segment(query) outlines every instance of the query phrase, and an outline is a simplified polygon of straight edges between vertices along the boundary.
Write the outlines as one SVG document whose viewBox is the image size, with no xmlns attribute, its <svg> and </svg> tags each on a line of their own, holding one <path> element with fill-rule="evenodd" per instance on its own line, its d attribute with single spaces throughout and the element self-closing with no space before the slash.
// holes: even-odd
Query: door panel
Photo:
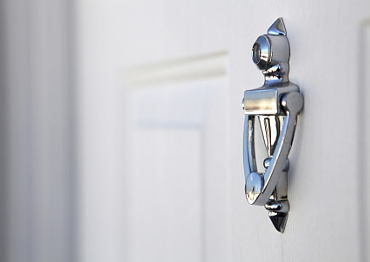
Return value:
<svg viewBox="0 0 370 262">
<path fill-rule="evenodd" d="M 194 80 L 190 71 L 182 67 L 176 74 L 187 71 L 187 81 L 180 83 L 168 83 L 160 85 L 133 86 L 129 95 L 132 102 L 131 111 L 133 115 L 131 119 L 132 126 L 128 126 L 132 142 L 128 152 L 133 154 L 126 180 L 128 185 L 127 201 L 127 261 L 203 261 L 207 259 L 214 261 L 224 261 L 227 257 L 228 248 L 227 243 L 228 228 L 226 211 L 227 207 L 227 174 L 226 135 L 227 131 L 225 98 L 226 84 L 225 77 L 220 76 L 202 80 Z M 213 62 L 205 63 L 204 59 L 191 62 L 195 67 L 202 63 L 204 69 L 216 67 Z M 163 72 L 173 67 L 161 69 L 164 74 L 159 74 L 158 80 L 170 80 L 172 72 Z M 140 76 L 153 75 L 150 70 Z"/>
<path fill-rule="evenodd" d="M 140 127 L 135 133 L 133 170 L 128 179 L 130 185 L 129 194 L 129 206 L 127 210 L 128 224 L 128 261 L 175 261 L 201 261 L 201 242 L 202 238 L 201 223 L 201 210 L 202 204 L 199 200 L 202 194 L 201 175 L 201 135 L 198 129 L 181 130 L 160 128 L 140 130 Z"/>
<path fill-rule="evenodd" d="M 367 79 L 358 75 L 368 76 L 368 26 L 364 19 L 370 17 L 370 4 L 362 0 L 334 2 L 314 0 L 310 1 L 259 2 L 245 1 L 158 1 L 151 3 L 144 1 L 130 1 L 126 4 L 114 2 L 96 1 L 89 5 L 79 0 L 81 21 L 80 28 L 83 47 L 99 38 L 98 42 L 81 51 L 83 55 L 82 75 L 83 117 L 100 112 L 93 100 L 104 94 L 104 111 L 119 119 L 119 124 L 96 114 L 105 123 L 105 129 L 98 129 L 86 141 L 121 141 L 122 150 L 113 151 L 114 160 L 102 156 L 96 164 L 86 160 L 94 153 L 87 150 L 81 152 L 81 165 L 91 172 L 95 165 L 116 164 L 117 168 L 110 181 L 94 176 L 95 182 L 117 183 L 117 189 L 128 190 L 121 200 L 114 195 L 105 199 L 121 209 L 125 222 L 115 221 L 117 227 L 123 227 L 125 248 L 118 257 L 126 258 L 130 261 L 138 261 L 151 257 L 153 261 L 172 261 L 177 254 L 189 261 L 366 261 L 368 250 L 369 210 L 365 191 L 368 151 L 367 124 L 362 134 L 359 114 L 367 120 L 369 111 L 365 103 L 369 87 Z M 248 205 L 244 193 L 244 179 L 242 161 L 242 137 L 244 116 L 240 104 L 244 90 L 262 86 L 263 77 L 250 59 L 250 51 L 254 42 L 279 16 L 284 18 L 291 47 L 290 80 L 300 86 L 305 99 L 304 109 L 299 118 L 294 144 L 290 155 L 289 194 L 291 208 L 285 234 L 276 233 L 264 209 Z M 109 252 L 102 246 L 92 251 L 89 247 L 101 244 L 98 239 L 90 238 L 83 233 L 105 224 L 98 219 L 89 225 L 91 215 L 105 217 L 92 208 L 85 209 L 80 223 L 87 226 L 81 236 L 81 258 L 90 251 L 103 258 Z M 210 66 L 202 66 L 209 54 L 219 53 L 214 50 L 224 50 L 221 64 L 211 59 Z M 93 191 L 86 188 L 81 199 L 81 205 L 89 205 Z M 93 21 L 99 21 L 99 26 L 94 32 L 87 30 Z M 90 64 L 106 64 L 98 73 Z M 94 126 L 93 122 L 84 122 L 84 130 Z M 113 139 L 106 130 L 115 130 Z M 259 144 L 257 150 L 263 153 L 263 144 Z M 86 180 L 90 172 L 81 173 Z M 94 73 L 95 82 L 88 79 Z M 121 156 L 128 167 L 123 167 Z M 179 72 L 179 67 L 188 69 Z"/>
</svg>

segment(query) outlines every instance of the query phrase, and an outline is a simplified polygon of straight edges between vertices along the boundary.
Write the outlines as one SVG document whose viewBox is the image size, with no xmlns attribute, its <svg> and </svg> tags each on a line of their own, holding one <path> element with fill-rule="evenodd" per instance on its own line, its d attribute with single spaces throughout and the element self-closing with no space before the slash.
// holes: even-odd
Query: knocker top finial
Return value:
<svg viewBox="0 0 370 262">
<path fill-rule="evenodd" d="M 261 71 L 262 69 L 265 79 L 265 84 L 281 83 L 290 81 L 288 77 L 289 72 L 289 68 L 290 48 L 286 30 L 284 23 L 282 18 L 278 18 L 271 26 L 268 30 L 266 34 L 259 36 L 255 42 L 252 49 L 252 57 L 253 61 L 257 66 Z"/>
</svg>

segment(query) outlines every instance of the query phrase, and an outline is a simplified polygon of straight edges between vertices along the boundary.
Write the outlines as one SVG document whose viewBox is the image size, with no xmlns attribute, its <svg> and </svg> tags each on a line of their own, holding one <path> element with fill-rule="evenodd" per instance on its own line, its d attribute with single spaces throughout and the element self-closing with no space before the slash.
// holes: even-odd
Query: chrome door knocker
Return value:
<svg viewBox="0 0 370 262">
<path fill-rule="evenodd" d="M 269 216 L 276 229 L 280 232 L 284 232 L 289 212 L 289 203 L 287 198 L 289 161 L 288 157 L 293 141 L 298 115 L 303 107 L 303 97 L 298 86 L 289 82 L 289 70 L 290 48 L 285 26 L 282 18 L 278 18 L 268 30 L 266 34 L 259 36 L 253 46 L 252 53 L 253 61 L 262 72 L 265 80 L 263 86 L 259 88 L 245 91 L 242 105 L 245 115 L 243 151 L 245 181 L 245 191 L 248 202 L 252 205 L 264 205 L 269 212 Z M 259 120 L 268 157 L 264 160 L 263 165 L 265 169 L 265 173 L 258 173 L 257 171 L 254 147 L 254 124 L 256 115 Z"/>
</svg>

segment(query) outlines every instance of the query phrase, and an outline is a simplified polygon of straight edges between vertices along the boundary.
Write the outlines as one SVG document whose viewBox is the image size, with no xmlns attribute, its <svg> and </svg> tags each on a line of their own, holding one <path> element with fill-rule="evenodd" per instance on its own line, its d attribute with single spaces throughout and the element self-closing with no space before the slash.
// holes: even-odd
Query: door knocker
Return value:
<svg viewBox="0 0 370 262">
<path fill-rule="evenodd" d="M 276 229 L 280 232 L 284 232 L 289 212 L 289 204 L 287 195 L 288 187 L 289 153 L 293 140 L 298 116 L 303 107 L 303 97 L 298 86 L 289 81 L 289 69 L 290 47 L 285 26 L 282 18 L 278 18 L 268 30 L 266 34 L 259 36 L 253 46 L 252 53 L 253 61 L 262 72 L 264 76 L 264 85 L 259 88 L 245 91 L 242 105 L 245 115 L 243 150 L 245 182 L 245 191 L 248 202 L 252 205 L 263 205 L 269 212 L 269 216 Z M 263 162 L 265 173 L 258 173 L 256 165 L 254 146 L 254 124 L 256 116 L 260 124 L 268 156 Z"/>
</svg>

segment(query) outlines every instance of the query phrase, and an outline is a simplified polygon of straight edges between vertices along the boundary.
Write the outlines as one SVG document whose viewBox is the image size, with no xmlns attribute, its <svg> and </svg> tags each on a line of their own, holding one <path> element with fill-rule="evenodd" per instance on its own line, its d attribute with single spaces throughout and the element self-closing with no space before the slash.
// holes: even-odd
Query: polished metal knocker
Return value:
<svg viewBox="0 0 370 262">
<path fill-rule="evenodd" d="M 265 80 L 264 85 L 259 88 L 245 91 L 242 105 L 245 115 L 243 150 L 244 157 L 245 191 L 248 202 L 253 205 L 264 205 L 269 212 L 269 216 L 276 229 L 284 233 L 289 211 L 289 203 L 287 198 L 289 161 L 288 156 L 292 145 L 298 116 L 303 107 L 303 98 L 297 85 L 289 82 L 289 70 L 290 48 L 285 26 L 282 18 L 278 18 L 263 36 L 258 37 L 253 46 L 252 53 L 253 61 L 262 72 Z M 263 165 L 265 169 L 265 173 L 258 173 L 256 165 L 254 142 L 254 124 L 256 116 L 259 120 L 268 157 L 264 160 Z"/>
</svg>

